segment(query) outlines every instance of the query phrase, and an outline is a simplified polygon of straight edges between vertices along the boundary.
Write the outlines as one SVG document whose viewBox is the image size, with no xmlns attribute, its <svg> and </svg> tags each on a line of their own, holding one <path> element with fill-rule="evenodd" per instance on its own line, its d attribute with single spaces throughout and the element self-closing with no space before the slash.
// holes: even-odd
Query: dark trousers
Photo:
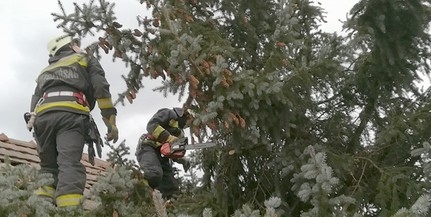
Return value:
<svg viewBox="0 0 431 217">
<path fill-rule="evenodd" d="M 137 158 L 139 164 L 144 173 L 144 177 L 148 182 L 151 188 L 159 190 L 164 198 L 167 199 L 171 198 L 178 190 L 178 183 L 174 176 L 174 170 L 172 166 L 169 158 L 162 157 L 160 153 L 159 148 L 154 148 L 154 142 L 146 140 L 148 141 L 138 145 L 137 150 L 135 154 Z"/>
<path fill-rule="evenodd" d="M 34 126 L 35 134 L 35 138 L 38 145 L 38 152 L 40 160 L 40 168 L 39 173 L 48 173 L 53 175 L 54 179 L 54 187 L 56 190 L 55 196 L 70 194 L 82 194 L 85 188 L 86 178 L 86 172 L 85 168 L 80 161 L 82 156 L 89 121 L 89 117 L 85 115 L 62 111 L 51 111 L 43 114 L 37 117 Z"/>
</svg>

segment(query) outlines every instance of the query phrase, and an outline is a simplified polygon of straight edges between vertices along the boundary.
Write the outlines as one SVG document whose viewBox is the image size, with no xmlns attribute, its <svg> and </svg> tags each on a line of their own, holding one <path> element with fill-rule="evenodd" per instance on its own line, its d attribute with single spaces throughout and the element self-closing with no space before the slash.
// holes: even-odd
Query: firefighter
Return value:
<svg viewBox="0 0 431 217">
<path fill-rule="evenodd" d="M 172 152 L 171 145 L 175 142 L 184 137 L 184 129 L 188 127 L 192 118 L 191 111 L 176 107 L 172 109 L 164 108 L 157 111 L 148 122 L 147 127 L 147 132 L 140 137 L 135 155 L 136 155 L 139 164 L 144 173 L 144 177 L 150 187 L 158 190 L 162 193 L 162 197 L 167 200 L 171 199 L 174 194 L 178 191 L 178 183 L 174 176 L 174 171 L 170 160 L 182 164 L 185 171 L 190 167 L 189 161 L 184 158 L 185 151 L 180 151 Z"/>
<path fill-rule="evenodd" d="M 100 109 L 103 120 L 107 127 L 107 140 L 115 143 L 118 139 L 118 130 L 116 124 L 117 110 L 113 105 L 109 88 L 110 86 L 105 77 L 105 72 L 96 58 L 91 55 L 81 52 L 78 41 L 69 36 L 62 36 L 52 39 L 47 46 L 49 53 L 49 65 L 41 71 L 36 80 L 37 85 L 31 100 L 30 112 L 34 119 L 27 127 L 33 131 L 40 160 L 40 174 L 52 174 L 54 181 L 53 185 L 40 187 L 35 194 L 53 199 L 58 207 L 81 206 L 86 180 L 86 169 L 80 161 L 83 153 L 84 146 L 87 142 L 90 123 L 90 114 L 96 103 Z"/>
</svg>

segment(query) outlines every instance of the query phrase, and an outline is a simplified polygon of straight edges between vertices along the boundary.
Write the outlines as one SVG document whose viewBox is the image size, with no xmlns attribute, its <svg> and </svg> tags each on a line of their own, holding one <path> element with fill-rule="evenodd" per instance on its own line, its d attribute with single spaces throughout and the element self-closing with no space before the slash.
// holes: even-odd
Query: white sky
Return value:
<svg viewBox="0 0 431 217">
<path fill-rule="evenodd" d="M 36 76 L 47 64 L 48 57 L 46 46 L 48 40 L 63 33 L 56 28 L 57 24 L 53 21 L 52 12 L 59 13 L 60 9 L 56 0 L 33 1 L 29 0 L 15 0 L 13 1 L 0 1 L 0 36 L 2 55 L 0 59 L 0 94 L 1 98 L 0 109 L 0 133 L 4 133 L 11 138 L 27 141 L 33 140 L 31 133 L 26 130 L 23 114 L 29 110 L 30 100 L 34 90 Z M 152 91 L 151 89 L 160 85 L 160 80 L 148 80 L 144 83 L 145 88 L 140 90 L 137 98 L 133 104 L 126 103 L 126 107 L 117 106 L 118 113 L 117 122 L 120 133 L 119 142 L 125 139 L 127 145 L 131 147 L 132 159 L 136 160 L 133 156 L 137 141 L 141 134 L 145 132 L 146 124 L 150 117 L 160 108 L 165 107 L 169 108 L 182 105 L 177 96 L 164 97 L 161 93 Z M 330 32 L 341 31 L 341 24 L 338 20 L 345 20 L 348 12 L 358 0 L 321 0 L 322 7 L 326 9 L 327 23 L 322 25 L 324 29 Z M 127 88 L 120 75 L 127 75 L 128 70 L 121 61 L 112 62 L 111 53 L 101 59 L 101 63 L 105 70 L 108 80 L 111 84 L 111 92 L 115 101 L 118 94 Z M 145 5 L 140 5 L 137 0 L 121 0 L 116 2 L 115 12 L 117 17 L 124 28 L 133 28 L 137 26 L 136 19 L 137 14 L 142 15 L 147 12 Z M 97 105 L 92 113 L 103 136 L 106 132 L 106 128 L 101 119 Z M 82 3 L 89 1 L 78 0 L 72 1 L 62 0 L 67 12 L 71 12 L 72 2 Z M 83 40 L 83 46 L 87 46 Z M 104 155 L 109 152 L 105 150 Z"/>
</svg>

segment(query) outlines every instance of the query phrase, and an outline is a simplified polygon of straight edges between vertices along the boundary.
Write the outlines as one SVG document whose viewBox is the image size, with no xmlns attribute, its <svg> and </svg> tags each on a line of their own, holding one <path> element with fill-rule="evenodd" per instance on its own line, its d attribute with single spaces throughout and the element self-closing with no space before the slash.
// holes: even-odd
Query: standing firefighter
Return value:
<svg viewBox="0 0 431 217">
<path fill-rule="evenodd" d="M 31 100 L 31 117 L 27 125 L 30 131 L 34 127 L 34 134 L 38 147 L 38 152 L 40 160 L 40 174 L 53 174 L 54 180 L 53 186 L 44 186 L 37 190 L 35 194 L 54 199 L 57 207 L 77 206 L 81 205 L 86 179 L 86 169 L 80 162 L 85 144 L 90 142 L 89 135 L 96 130 L 89 113 L 94 108 L 96 100 L 101 112 L 102 118 L 108 129 L 107 139 L 116 142 L 118 138 L 118 130 L 116 126 L 116 109 L 113 105 L 109 89 L 110 85 L 106 80 L 104 71 L 96 58 L 81 52 L 78 41 L 68 36 L 60 36 L 48 42 L 49 60 L 49 66 L 43 69 L 36 80 L 37 84 Z"/>
<path fill-rule="evenodd" d="M 185 150 L 178 151 L 174 151 L 171 149 L 173 143 L 184 137 L 184 129 L 189 126 L 189 123 L 191 119 L 191 114 L 187 111 L 181 108 L 174 108 L 172 109 L 164 108 L 157 111 L 150 120 L 147 125 L 147 129 L 148 133 L 142 135 L 139 140 L 137 149 L 135 154 L 140 166 L 144 173 L 144 177 L 148 182 L 149 186 L 154 189 L 158 189 L 162 194 L 165 199 L 170 199 L 177 190 L 178 192 L 178 184 L 174 177 L 174 172 L 170 160 L 171 159 L 175 162 L 183 164 L 183 166 L 186 171 L 190 165 L 188 161 L 184 158 Z"/>
</svg>

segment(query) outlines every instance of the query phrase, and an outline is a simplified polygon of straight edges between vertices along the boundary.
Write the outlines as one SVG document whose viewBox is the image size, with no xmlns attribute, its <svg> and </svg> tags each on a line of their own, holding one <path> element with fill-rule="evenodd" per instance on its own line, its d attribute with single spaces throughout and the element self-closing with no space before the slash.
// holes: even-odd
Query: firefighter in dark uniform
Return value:
<svg viewBox="0 0 431 217">
<path fill-rule="evenodd" d="M 162 194 L 163 198 L 170 199 L 178 190 L 178 183 L 174 176 L 174 171 L 170 160 L 182 164 L 186 172 L 190 164 L 184 157 L 185 151 L 176 152 L 172 153 L 170 148 L 172 144 L 180 138 L 184 137 L 184 129 L 190 125 L 191 118 L 192 116 L 189 111 L 177 107 L 172 109 L 164 108 L 157 111 L 148 122 L 147 127 L 147 133 L 142 135 L 139 140 L 135 155 L 144 174 L 143 175 L 151 188 L 159 190 Z"/>
<path fill-rule="evenodd" d="M 60 36 L 48 42 L 49 60 L 49 66 L 43 69 L 36 80 L 37 84 L 31 100 L 30 112 L 34 118 L 34 124 L 29 126 L 29 130 L 34 129 L 34 136 L 38 146 L 37 148 L 40 161 L 40 173 L 52 174 L 55 180 L 52 186 L 44 186 L 38 189 L 35 194 L 53 199 L 58 207 L 81 206 L 86 180 L 86 169 L 80 162 L 88 134 L 90 115 L 90 111 L 94 108 L 96 101 L 101 111 L 102 119 L 108 128 L 107 139 L 114 142 L 118 141 L 118 130 L 116 126 L 116 118 L 117 110 L 113 105 L 109 88 L 110 86 L 105 77 L 105 72 L 95 57 L 81 52 L 78 41 L 68 36 Z"/>
</svg>

